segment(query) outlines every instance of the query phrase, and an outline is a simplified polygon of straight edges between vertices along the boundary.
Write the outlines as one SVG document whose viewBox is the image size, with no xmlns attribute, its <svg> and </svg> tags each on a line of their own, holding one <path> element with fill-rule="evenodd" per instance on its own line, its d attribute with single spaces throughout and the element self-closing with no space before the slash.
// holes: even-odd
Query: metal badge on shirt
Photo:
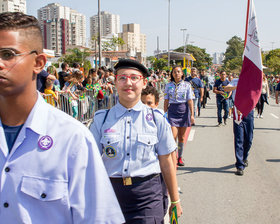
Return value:
<svg viewBox="0 0 280 224">
<path fill-rule="evenodd" d="M 107 157 L 112 158 L 116 157 L 117 153 L 115 149 L 111 146 L 106 146 L 104 150 L 104 151 L 107 156 Z"/>
<path fill-rule="evenodd" d="M 51 148 L 53 144 L 53 140 L 50 136 L 46 135 L 47 136 L 43 136 L 39 139 L 38 144 L 39 148 L 43 150 L 47 150 Z"/>
</svg>

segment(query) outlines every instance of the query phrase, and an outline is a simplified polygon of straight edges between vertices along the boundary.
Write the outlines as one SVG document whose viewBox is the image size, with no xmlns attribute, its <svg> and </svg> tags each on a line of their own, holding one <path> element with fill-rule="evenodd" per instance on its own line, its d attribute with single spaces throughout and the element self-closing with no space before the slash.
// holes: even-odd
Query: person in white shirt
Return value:
<svg viewBox="0 0 280 224">
<path fill-rule="evenodd" d="M 42 37 L 38 20 L 34 17 L 17 12 L 0 13 L 0 144 L 0 169 L 1 173 L 0 186 L 0 222 L 7 224 L 23 223 L 27 224 L 36 223 L 44 224 L 109 223 L 123 223 L 124 219 L 98 150 L 95 140 L 88 129 L 75 119 L 47 104 L 36 89 L 36 75 L 45 67 L 46 59 L 42 48 Z"/>
</svg>

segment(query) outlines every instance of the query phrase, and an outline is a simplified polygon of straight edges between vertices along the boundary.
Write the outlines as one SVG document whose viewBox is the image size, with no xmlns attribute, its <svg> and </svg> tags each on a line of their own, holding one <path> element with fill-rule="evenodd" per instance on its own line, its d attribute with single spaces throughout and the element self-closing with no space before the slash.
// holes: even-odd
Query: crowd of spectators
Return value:
<svg viewBox="0 0 280 224">
<path fill-rule="evenodd" d="M 84 72 L 78 63 L 69 64 L 64 62 L 60 65 L 61 71 L 57 72 L 58 70 L 55 66 L 51 65 L 37 75 L 37 89 L 46 100 L 49 103 L 54 106 L 59 106 L 59 96 L 66 98 L 72 109 L 70 114 L 77 119 L 79 111 L 78 113 L 79 100 L 84 99 L 85 94 L 91 92 L 97 105 L 96 110 L 109 107 L 116 104 L 118 97 L 115 88 L 115 78 L 114 69 L 103 66 L 97 69 L 91 68 L 88 72 Z M 164 89 L 165 84 L 169 81 L 169 72 L 154 70 L 150 70 L 151 75 L 148 79 L 148 85 L 150 86 L 157 87 L 157 89 Z"/>
</svg>

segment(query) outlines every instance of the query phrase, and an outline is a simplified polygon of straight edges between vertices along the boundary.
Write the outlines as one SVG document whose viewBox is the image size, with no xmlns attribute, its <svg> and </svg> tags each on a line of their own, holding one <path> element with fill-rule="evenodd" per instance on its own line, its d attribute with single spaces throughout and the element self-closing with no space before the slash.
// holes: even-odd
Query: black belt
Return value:
<svg viewBox="0 0 280 224">
<path fill-rule="evenodd" d="M 159 176 L 159 174 L 153 174 L 148 176 L 142 177 L 130 177 L 116 178 L 110 177 L 111 182 L 113 183 L 117 183 L 121 184 L 120 183 L 126 186 L 128 185 L 132 185 L 136 183 L 140 183 L 151 179 L 155 177 Z"/>
</svg>

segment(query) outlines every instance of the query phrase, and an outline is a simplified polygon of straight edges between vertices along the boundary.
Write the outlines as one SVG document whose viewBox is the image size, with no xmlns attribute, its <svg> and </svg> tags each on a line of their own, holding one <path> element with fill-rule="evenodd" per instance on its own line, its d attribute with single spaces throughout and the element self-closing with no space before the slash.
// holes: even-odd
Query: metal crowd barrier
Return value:
<svg viewBox="0 0 280 224">
<path fill-rule="evenodd" d="M 106 94 L 105 94 L 103 99 L 97 99 L 96 95 L 94 90 L 76 91 L 75 93 L 80 96 L 78 100 L 73 100 L 70 94 L 65 92 L 66 93 L 58 93 L 58 101 L 54 101 L 52 94 L 45 95 L 43 96 L 46 102 L 50 104 L 63 111 L 71 116 L 75 115 L 75 111 L 73 110 L 73 106 L 78 107 L 76 119 L 83 123 L 83 124 L 88 125 L 93 119 L 94 114 L 97 110 L 104 109 L 108 109 L 112 107 L 117 103 L 118 97 L 117 93 L 116 88 L 113 88 L 113 94 L 109 93 L 109 90 L 106 90 Z M 163 94 L 165 84 L 162 82 L 156 82 L 155 87 L 160 94 Z"/>
</svg>

